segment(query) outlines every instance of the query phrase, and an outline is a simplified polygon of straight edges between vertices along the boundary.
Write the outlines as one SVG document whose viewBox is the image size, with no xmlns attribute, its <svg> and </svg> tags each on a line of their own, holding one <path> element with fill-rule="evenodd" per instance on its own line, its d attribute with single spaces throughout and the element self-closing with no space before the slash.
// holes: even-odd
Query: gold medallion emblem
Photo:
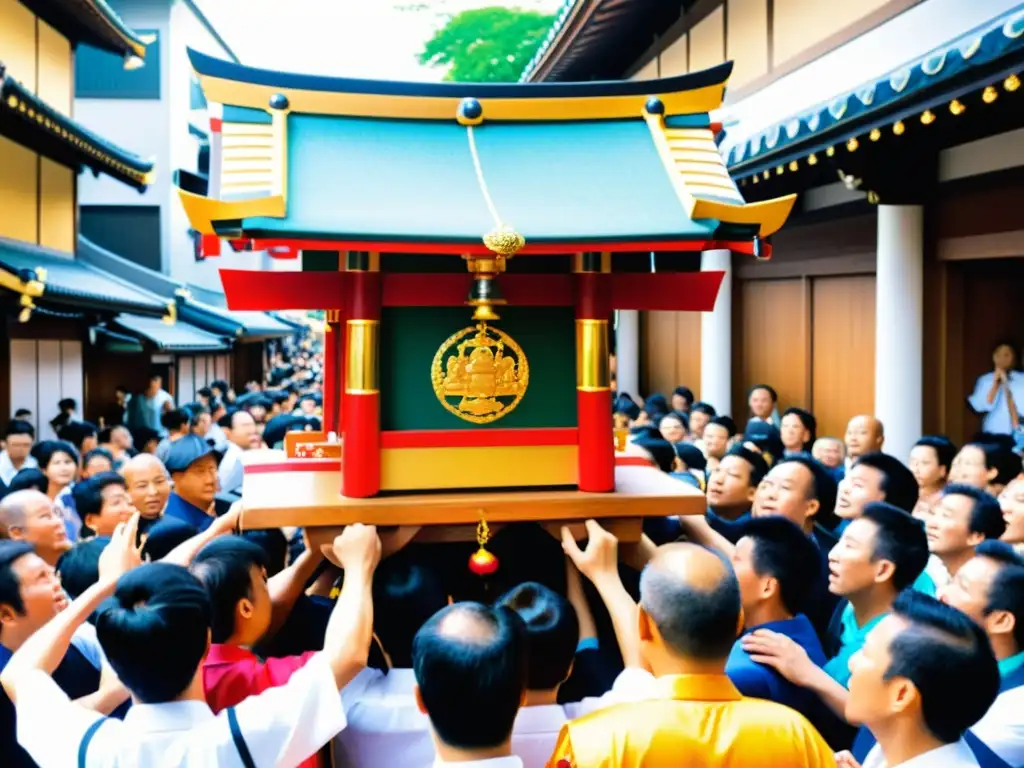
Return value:
<svg viewBox="0 0 1024 768">
<path fill-rule="evenodd" d="M 508 414 L 519 404 L 527 389 L 529 378 L 529 366 L 522 348 L 506 333 L 480 322 L 475 326 L 467 327 L 450 336 L 439 348 L 433 359 L 431 376 L 434 392 L 441 404 L 450 412 L 463 420 L 480 424 L 493 422 Z M 457 403 L 450 402 L 449 398 L 460 398 Z"/>
</svg>

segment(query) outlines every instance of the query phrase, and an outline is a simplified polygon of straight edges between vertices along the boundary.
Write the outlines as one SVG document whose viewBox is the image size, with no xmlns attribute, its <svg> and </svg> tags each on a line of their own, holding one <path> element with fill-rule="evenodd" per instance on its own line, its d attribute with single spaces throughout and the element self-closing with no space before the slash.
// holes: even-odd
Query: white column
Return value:
<svg viewBox="0 0 1024 768">
<path fill-rule="evenodd" d="M 922 435 L 923 361 L 923 207 L 918 205 L 880 205 L 878 209 L 876 289 L 875 415 L 884 424 L 885 436 L 884 451 L 905 461 L 914 442 Z"/>
<path fill-rule="evenodd" d="M 617 391 L 627 393 L 635 399 L 642 402 L 642 395 L 639 389 L 639 312 L 635 310 L 618 310 L 617 315 L 616 340 L 617 383 Z"/>
<path fill-rule="evenodd" d="M 731 252 L 727 249 L 717 249 L 702 252 L 701 271 L 724 271 L 725 275 L 721 284 L 713 311 L 703 313 L 701 319 L 701 380 L 698 398 L 714 406 L 719 413 L 731 414 L 732 390 L 732 267 Z M 741 418 L 737 423 L 744 423 Z"/>
</svg>

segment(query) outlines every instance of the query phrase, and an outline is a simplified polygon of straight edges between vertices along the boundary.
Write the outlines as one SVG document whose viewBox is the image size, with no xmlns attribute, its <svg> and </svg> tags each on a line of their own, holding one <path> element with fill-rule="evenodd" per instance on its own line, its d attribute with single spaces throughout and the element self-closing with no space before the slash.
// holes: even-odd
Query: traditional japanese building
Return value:
<svg viewBox="0 0 1024 768">
<path fill-rule="evenodd" d="M 824 3 L 807 0 L 734 0 L 659 4 L 671 20 L 652 14 L 643 0 L 620 3 L 585 0 L 567 3 L 551 35 L 523 76 L 526 81 L 550 82 L 618 76 L 639 80 L 676 75 L 732 59 L 735 69 L 727 100 L 714 117 L 726 126 L 719 148 L 738 187 L 750 201 L 796 192 L 800 197 L 787 228 L 772 238 L 773 260 L 756 262 L 722 253 L 704 253 L 704 264 L 728 271 L 732 291 L 723 291 L 713 313 L 620 315 L 619 376 L 624 389 L 636 383 L 645 394 L 685 383 L 705 398 L 745 416 L 747 388 L 762 381 L 776 386 L 783 407 L 800 404 L 816 411 L 820 434 L 841 435 L 846 419 L 858 412 L 873 412 L 886 423 L 887 448 L 901 457 L 921 432 L 942 432 L 962 441 L 979 427 L 963 401 L 977 376 L 991 368 L 990 350 L 1000 338 L 1022 338 L 1017 300 L 1024 288 L 1024 236 L 1015 212 L 1024 197 L 1020 76 L 1024 61 L 1024 4 L 1010 0 L 873 0 L 861 3 Z"/>
<path fill-rule="evenodd" d="M 85 417 L 96 419 L 120 384 L 141 389 L 152 366 L 163 371 L 167 387 L 183 401 L 215 377 L 238 383 L 263 377 L 264 339 L 290 335 L 294 329 L 260 312 L 246 319 L 224 310 L 222 294 L 187 290 L 192 280 L 172 281 L 161 275 L 160 223 L 155 223 L 156 270 L 140 267 L 138 230 L 112 217 L 109 205 L 101 222 L 92 208 L 85 218 L 98 233 L 115 232 L 129 258 L 120 258 L 82 237 L 82 188 L 112 190 L 112 199 L 143 204 L 132 210 L 145 211 L 155 181 L 169 198 L 172 180 L 166 166 L 160 181 L 153 155 L 137 146 L 165 133 L 121 103 L 112 104 L 112 122 L 97 121 L 94 112 L 78 120 L 76 95 L 117 87 L 133 96 L 133 105 L 146 103 L 154 78 L 158 95 L 168 68 L 160 53 L 161 25 L 135 32 L 102 0 L 0 0 L 0 306 L 4 328 L 0 345 L 0 412 L 5 418 L 17 408 L 28 408 L 41 437 L 52 436 L 48 423 L 62 397 L 77 400 Z M 193 259 L 187 223 L 179 209 L 186 258 Z M 189 69 L 182 67 L 183 88 L 189 93 Z M 185 127 L 189 110 L 182 109 L 181 121 Z"/>
<path fill-rule="evenodd" d="M 729 177 L 717 151 L 709 112 L 720 106 L 731 65 L 650 83 L 520 85 L 412 84 L 308 76 L 253 69 L 193 52 L 192 61 L 208 102 L 220 105 L 220 154 L 211 158 L 210 194 L 179 193 L 194 229 L 300 261 L 303 271 L 276 273 L 232 269 L 226 254 L 222 278 L 230 310 L 323 309 L 330 313 L 324 398 L 326 428 L 341 440 L 304 437 L 287 462 L 248 467 L 244 495 L 248 525 L 328 525 L 368 519 L 381 523 L 474 523 L 483 512 L 492 520 L 663 515 L 665 500 L 699 512 L 701 496 L 650 466 L 616 465 L 611 429 L 609 322 L 615 309 L 710 310 L 724 274 L 688 271 L 692 253 L 719 247 L 754 258 L 769 254 L 764 240 L 781 228 L 795 200 L 791 194 L 749 205 Z M 657 251 L 658 275 L 650 275 L 651 251 Z"/>
</svg>

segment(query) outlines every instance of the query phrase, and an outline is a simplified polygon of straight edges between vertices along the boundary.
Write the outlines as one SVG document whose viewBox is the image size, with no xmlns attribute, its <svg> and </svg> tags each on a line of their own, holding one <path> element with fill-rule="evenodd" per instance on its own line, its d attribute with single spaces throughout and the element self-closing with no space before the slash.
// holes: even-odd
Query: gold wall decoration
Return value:
<svg viewBox="0 0 1024 768">
<path fill-rule="evenodd" d="M 450 336 L 437 350 L 431 368 L 431 380 L 435 394 L 440 402 L 449 412 L 466 421 L 482 424 L 498 420 L 514 410 L 525 394 L 529 383 L 529 366 L 524 350 L 507 334 L 480 321 L 477 325 L 464 328 Z"/>
</svg>

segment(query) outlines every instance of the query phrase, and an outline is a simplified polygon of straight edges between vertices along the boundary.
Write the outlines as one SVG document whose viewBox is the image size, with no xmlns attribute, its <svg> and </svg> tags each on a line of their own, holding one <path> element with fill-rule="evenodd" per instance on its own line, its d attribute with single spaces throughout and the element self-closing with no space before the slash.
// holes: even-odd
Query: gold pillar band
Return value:
<svg viewBox="0 0 1024 768">
<path fill-rule="evenodd" d="M 341 319 L 341 314 L 340 310 L 326 310 L 326 322 L 331 323 L 339 323 Z"/>
<path fill-rule="evenodd" d="M 608 320 L 576 319 L 577 391 L 605 391 L 610 389 L 610 374 Z"/>
<path fill-rule="evenodd" d="M 373 394 L 378 392 L 378 334 L 379 324 L 377 320 L 357 319 L 349 319 L 346 324 L 346 372 L 345 393 L 350 394 Z"/>
</svg>

